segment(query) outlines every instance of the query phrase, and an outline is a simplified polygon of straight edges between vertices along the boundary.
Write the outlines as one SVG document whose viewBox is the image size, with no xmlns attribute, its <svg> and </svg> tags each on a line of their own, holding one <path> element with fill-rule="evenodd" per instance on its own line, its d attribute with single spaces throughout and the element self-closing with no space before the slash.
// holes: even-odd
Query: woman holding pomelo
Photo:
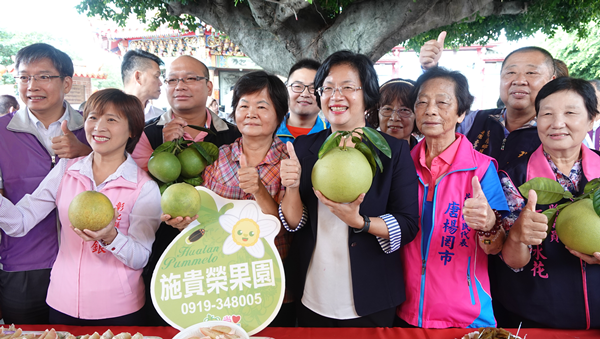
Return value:
<svg viewBox="0 0 600 339">
<path fill-rule="evenodd" d="M 584 138 L 592 128 L 594 119 L 598 114 L 595 89 L 586 80 L 563 77 L 549 82 L 539 92 L 535 101 L 538 134 L 542 144 L 535 152 L 523 156 L 500 173 L 502 184 L 511 212 L 505 219 L 506 226 L 510 228 L 502 253 L 502 259 L 494 258 L 490 273 L 496 276 L 493 287 L 499 324 L 503 326 L 518 326 L 522 320 L 524 327 L 600 328 L 600 294 L 596 287 L 600 282 L 600 252 L 588 255 L 566 248 L 557 235 L 554 225 L 548 230 L 548 217 L 541 213 L 552 206 L 540 204 L 535 190 L 531 190 L 523 197 L 517 188 L 532 178 L 543 177 L 556 181 L 575 197 L 581 195 L 587 182 L 600 176 L 600 157 L 582 143 Z"/>
<path fill-rule="evenodd" d="M 96 92 L 88 99 L 84 112 L 86 138 L 93 151 L 89 156 L 59 162 L 31 195 L 27 195 L 15 206 L 6 199 L 2 199 L 0 227 L 10 236 L 22 236 L 54 209 L 58 209 L 62 226 L 59 252 L 51 272 L 51 279 L 47 297 L 51 323 L 78 325 L 137 325 L 145 322 L 141 309 L 145 302 L 144 289 L 141 273 L 148 260 L 154 239 L 154 234 L 160 223 L 160 193 L 157 185 L 144 171 L 139 168 L 130 156 L 144 128 L 144 118 L 143 107 L 137 98 L 116 89 L 107 89 Z M 72 200 L 77 194 L 91 189 L 105 194 L 115 207 L 115 216 L 108 226 L 97 231 L 75 229 L 70 224 L 67 211 Z"/>
<path fill-rule="evenodd" d="M 288 263 L 297 269 L 289 272 L 288 280 L 298 302 L 298 320 L 300 326 L 323 327 L 392 327 L 396 305 L 404 301 L 403 279 L 399 257 L 395 251 L 412 240 L 417 231 L 416 175 L 409 157 L 409 145 L 387 135 L 379 133 L 390 145 L 392 157 L 380 155 L 384 170 L 376 172 L 369 190 L 350 203 L 335 203 L 313 188 L 311 173 L 318 158 L 319 149 L 329 135 L 338 131 L 349 131 L 366 126 L 365 111 L 376 106 L 379 98 L 379 88 L 373 64 L 366 56 L 347 51 L 339 51 L 328 57 L 316 73 L 315 84 L 318 103 L 331 125 L 330 129 L 314 134 L 298 137 L 293 144 L 287 143 L 290 159 L 281 162 L 281 178 L 286 191 L 279 210 L 282 223 L 294 235 Z M 351 141 L 345 146 L 353 147 Z"/>
</svg>

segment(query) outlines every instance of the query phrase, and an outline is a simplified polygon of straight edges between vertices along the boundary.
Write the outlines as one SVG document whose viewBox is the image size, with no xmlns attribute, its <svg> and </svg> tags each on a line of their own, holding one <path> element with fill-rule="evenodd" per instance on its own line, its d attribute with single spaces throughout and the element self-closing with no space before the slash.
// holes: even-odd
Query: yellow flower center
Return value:
<svg viewBox="0 0 600 339">
<path fill-rule="evenodd" d="M 247 247 L 255 245 L 259 239 L 260 231 L 259 226 L 254 220 L 247 218 L 243 218 L 238 221 L 234 226 L 232 230 L 232 239 L 236 244 Z"/>
</svg>

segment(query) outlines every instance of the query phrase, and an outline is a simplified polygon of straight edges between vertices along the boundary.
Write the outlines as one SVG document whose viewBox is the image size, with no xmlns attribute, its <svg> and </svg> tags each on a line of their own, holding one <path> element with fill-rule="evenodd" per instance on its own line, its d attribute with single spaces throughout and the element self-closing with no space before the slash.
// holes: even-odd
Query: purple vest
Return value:
<svg viewBox="0 0 600 339">
<path fill-rule="evenodd" d="M 3 180 L 5 197 L 15 204 L 26 194 L 33 192 L 49 172 L 53 166 L 52 158 L 44 146 L 40 142 L 35 135 L 29 133 L 8 131 L 7 127 L 15 113 L 0 117 L 0 168 Z M 56 258 L 58 251 L 57 213 L 55 209 L 24 237 L 10 237 L 1 230 L 0 251 L 0 262 L 3 271 L 24 271 L 51 268 Z M 86 144 L 84 128 L 73 131 L 78 139 Z"/>
</svg>

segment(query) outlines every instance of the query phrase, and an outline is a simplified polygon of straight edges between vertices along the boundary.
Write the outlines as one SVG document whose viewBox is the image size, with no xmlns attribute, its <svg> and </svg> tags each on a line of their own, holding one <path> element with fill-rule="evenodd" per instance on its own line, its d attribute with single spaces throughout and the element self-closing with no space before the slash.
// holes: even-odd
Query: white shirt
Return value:
<svg viewBox="0 0 600 339">
<path fill-rule="evenodd" d="M 46 149 L 47 149 L 51 156 L 54 156 L 55 154 L 52 148 L 52 138 L 63 135 L 61 127 L 62 121 L 66 120 L 69 122 L 67 109 L 64 113 L 62 117 L 58 120 L 52 123 L 46 128 L 42 122 L 27 108 L 27 112 L 32 126 L 35 126 L 36 129 L 43 142 Z"/>
<path fill-rule="evenodd" d="M 160 202 L 160 193 L 157 185 L 154 181 L 150 180 L 143 185 L 129 217 L 130 224 L 127 236 L 119 232 L 117 236 L 111 244 L 104 248 L 112 253 L 122 262 L 133 269 L 142 269 L 146 264 L 150 254 L 156 231 L 160 224 L 161 207 Z M 25 235 L 52 211 L 56 208 L 56 197 L 60 183 L 66 171 L 67 161 L 59 161 L 44 179 L 33 193 L 25 195 L 15 206 L 6 198 L 2 197 L 0 203 L 0 226 L 9 236 L 18 237 Z M 109 182 L 121 177 L 132 182 L 137 182 L 137 165 L 128 153 L 126 161 L 101 184 L 96 186 L 93 176 L 92 166 L 93 152 L 91 154 L 72 165 L 71 170 L 79 170 L 81 174 L 89 178 L 91 183 L 89 189 L 99 191 Z"/>
<path fill-rule="evenodd" d="M 308 269 L 302 302 L 305 306 L 314 312 L 326 317 L 340 320 L 353 319 L 360 317 L 356 312 L 354 303 L 348 239 L 349 226 L 334 215 L 329 208 L 319 201 L 318 206 L 318 227 L 317 232 L 318 236 L 312 258 Z"/>
<path fill-rule="evenodd" d="M 145 120 L 146 122 L 165 113 L 164 111 L 159 108 L 156 107 L 151 105 L 149 102 L 144 109 L 145 116 Z"/>
<path fill-rule="evenodd" d="M 591 138 L 589 134 L 586 134 L 584 141 L 583 139 L 583 144 L 587 146 L 587 147 L 591 149 L 595 149 L 596 138 L 597 136 L 596 134 L 597 130 L 600 126 L 600 120 L 598 120 L 594 121 L 592 132 L 593 130 L 592 136 Z"/>
</svg>

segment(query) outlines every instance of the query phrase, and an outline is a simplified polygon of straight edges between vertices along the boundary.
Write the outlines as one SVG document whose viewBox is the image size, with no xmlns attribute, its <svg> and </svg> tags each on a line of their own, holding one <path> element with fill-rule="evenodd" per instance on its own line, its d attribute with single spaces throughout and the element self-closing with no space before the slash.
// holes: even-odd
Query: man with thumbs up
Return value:
<svg viewBox="0 0 600 339">
<path fill-rule="evenodd" d="M 555 71 L 554 60 L 551 54 L 544 49 L 539 47 L 529 46 L 518 49 L 508 54 L 502 64 L 500 84 L 500 96 L 506 107 L 499 109 L 480 110 L 469 113 L 457 129 L 459 133 L 466 135 L 477 151 L 495 158 L 498 162 L 499 169 L 503 169 L 508 163 L 526 154 L 530 154 L 538 148 L 541 143 L 537 134 L 535 109 L 534 102 L 538 92 L 546 83 L 555 78 Z M 423 45 L 420 52 L 420 62 L 423 69 L 427 70 L 437 66 L 442 55 L 446 32 L 442 32 L 436 40 L 430 40 Z"/>
<path fill-rule="evenodd" d="M 7 115 L 0 118 L 0 193 L 16 204 L 24 195 L 34 191 L 60 158 L 70 158 L 88 155 L 91 150 L 85 140 L 82 115 L 74 109 L 63 99 L 72 87 L 73 65 L 71 59 L 63 52 L 47 44 L 39 43 L 25 47 L 18 52 L 16 58 L 16 80 L 20 96 L 25 105 L 13 115 Z M 33 323 L 48 324 L 48 307 L 45 301 L 50 277 L 50 272 L 58 251 L 58 226 L 57 212 L 53 211 L 30 232 L 26 236 L 18 238 L 8 236 L 2 232 L 0 246 L 0 302 L 5 323 L 29 324 Z"/>
</svg>

